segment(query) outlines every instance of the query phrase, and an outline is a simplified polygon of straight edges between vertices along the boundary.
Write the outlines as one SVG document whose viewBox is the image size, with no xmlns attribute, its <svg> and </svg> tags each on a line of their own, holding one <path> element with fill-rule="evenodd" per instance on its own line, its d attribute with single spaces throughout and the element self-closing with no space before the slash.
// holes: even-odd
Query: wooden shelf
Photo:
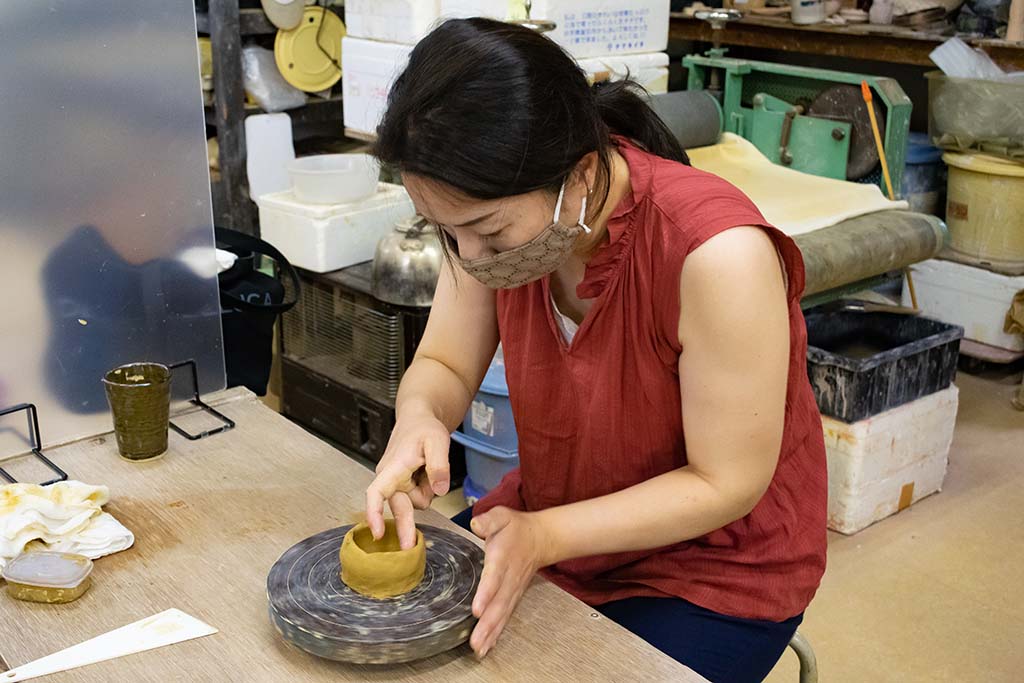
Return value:
<svg viewBox="0 0 1024 683">
<path fill-rule="evenodd" d="M 278 28 L 271 23 L 262 9 L 239 9 L 239 21 L 240 35 L 265 35 L 277 33 Z M 196 13 L 197 33 L 210 34 L 209 17 L 207 13 Z"/>
<path fill-rule="evenodd" d="M 343 122 L 343 105 L 342 98 L 339 94 L 328 99 L 312 98 L 304 105 L 284 112 L 290 116 L 293 124 L 337 122 L 340 126 Z M 207 106 L 204 111 L 207 124 L 213 126 L 217 126 L 216 113 L 213 107 Z M 247 104 L 244 108 L 244 116 L 265 113 L 259 106 Z"/>
<path fill-rule="evenodd" d="M 837 26 L 825 24 L 798 26 L 791 23 L 788 17 L 775 17 L 748 15 L 741 20 L 729 23 L 723 31 L 719 32 L 723 46 L 731 45 L 914 65 L 935 67 L 927 55 L 947 38 L 913 31 L 902 27 L 856 24 Z M 1024 44 L 992 39 L 972 39 L 967 41 L 973 46 L 980 47 L 1007 71 L 1024 70 Z M 670 38 L 711 43 L 714 39 L 713 32 L 708 22 L 673 14 L 670 25 Z"/>
</svg>

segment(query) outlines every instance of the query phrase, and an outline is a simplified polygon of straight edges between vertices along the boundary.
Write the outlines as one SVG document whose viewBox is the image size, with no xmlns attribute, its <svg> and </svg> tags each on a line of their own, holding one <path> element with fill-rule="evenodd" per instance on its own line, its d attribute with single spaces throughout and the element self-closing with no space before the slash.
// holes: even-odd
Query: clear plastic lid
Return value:
<svg viewBox="0 0 1024 683">
<path fill-rule="evenodd" d="M 93 568 L 93 562 L 85 556 L 76 554 L 45 551 L 31 551 L 20 555 L 8 563 L 3 572 L 3 578 L 9 582 L 51 588 L 74 588 L 81 584 L 90 574 Z"/>
</svg>

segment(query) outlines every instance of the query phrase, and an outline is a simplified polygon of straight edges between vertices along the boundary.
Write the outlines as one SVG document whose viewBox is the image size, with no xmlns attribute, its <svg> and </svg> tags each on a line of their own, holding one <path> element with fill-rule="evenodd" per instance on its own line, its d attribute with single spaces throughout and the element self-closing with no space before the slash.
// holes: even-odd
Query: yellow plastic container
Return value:
<svg viewBox="0 0 1024 683">
<path fill-rule="evenodd" d="M 91 586 L 91 573 L 94 565 L 89 558 L 78 554 L 46 551 L 31 551 L 20 555 L 7 564 L 2 573 L 2 577 L 6 580 L 8 593 L 13 598 L 18 600 L 54 604 L 72 602 L 82 596 Z"/>
<path fill-rule="evenodd" d="M 958 153 L 945 153 L 943 159 L 949 167 L 946 218 L 951 238 L 950 248 L 957 256 L 970 263 L 1008 272 L 1024 271 L 1024 165 L 984 154 Z"/>
</svg>

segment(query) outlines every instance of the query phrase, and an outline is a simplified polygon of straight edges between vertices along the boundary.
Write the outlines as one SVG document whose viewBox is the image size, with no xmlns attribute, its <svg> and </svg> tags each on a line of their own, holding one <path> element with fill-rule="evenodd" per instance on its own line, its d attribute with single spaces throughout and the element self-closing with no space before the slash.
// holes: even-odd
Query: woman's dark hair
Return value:
<svg viewBox="0 0 1024 683">
<path fill-rule="evenodd" d="M 628 137 L 651 153 L 688 164 L 684 149 L 646 102 L 639 86 L 629 81 L 607 82 L 591 87 L 575 61 L 556 43 L 531 29 L 488 19 L 476 18 L 445 21 L 417 44 L 404 71 L 390 90 L 386 112 L 377 130 L 376 157 L 397 170 L 440 180 L 477 199 L 494 199 L 547 188 L 555 191 L 584 155 L 597 151 L 599 161 L 594 214 L 598 213 L 609 186 L 611 133 Z"/>
</svg>

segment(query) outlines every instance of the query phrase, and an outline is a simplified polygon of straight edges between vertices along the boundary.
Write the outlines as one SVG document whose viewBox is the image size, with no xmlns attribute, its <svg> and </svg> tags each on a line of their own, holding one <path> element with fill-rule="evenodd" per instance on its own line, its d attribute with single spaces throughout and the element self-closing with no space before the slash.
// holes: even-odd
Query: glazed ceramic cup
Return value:
<svg viewBox="0 0 1024 683">
<path fill-rule="evenodd" d="M 106 373 L 103 379 L 108 400 L 113 416 L 116 439 L 121 457 L 136 461 L 152 459 L 164 453 L 167 449 L 169 417 L 171 373 L 167 367 L 161 364 L 140 362 L 120 366 Z"/>
</svg>

